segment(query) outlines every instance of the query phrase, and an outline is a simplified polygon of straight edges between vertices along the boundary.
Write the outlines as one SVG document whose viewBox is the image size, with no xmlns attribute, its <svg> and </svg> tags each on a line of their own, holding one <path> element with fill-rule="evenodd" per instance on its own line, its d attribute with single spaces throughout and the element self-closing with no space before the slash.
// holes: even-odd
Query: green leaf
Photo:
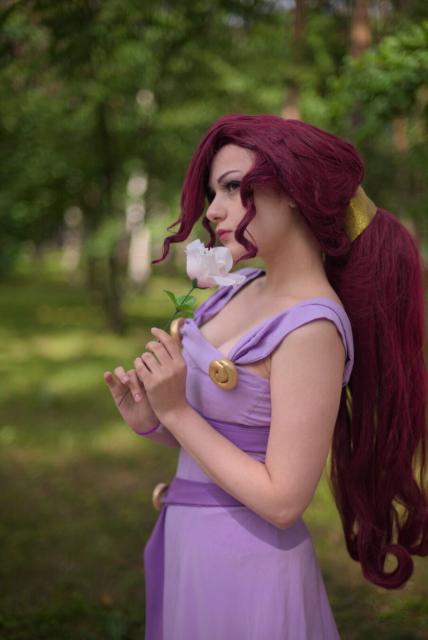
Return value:
<svg viewBox="0 0 428 640">
<path fill-rule="evenodd" d="M 178 299 L 177 298 L 173 292 L 169 291 L 164 289 L 163 291 L 165 291 L 173 303 L 175 307 L 178 307 L 179 305 Z"/>
<path fill-rule="evenodd" d="M 178 311 L 192 311 L 194 310 L 196 305 L 189 305 L 185 304 L 178 307 Z"/>
<path fill-rule="evenodd" d="M 194 314 L 193 311 L 189 310 L 181 310 L 178 312 L 176 317 L 193 317 Z"/>
<path fill-rule="evenodd" d="M 183 295 L 181 296 L 177 296 L 176 299 L 178 304 L 180 305 L 184 302 L 186 304 L 190 304 L 194 305 L 198 303 L 195 297 L 191 295 Z"/>
</svg>

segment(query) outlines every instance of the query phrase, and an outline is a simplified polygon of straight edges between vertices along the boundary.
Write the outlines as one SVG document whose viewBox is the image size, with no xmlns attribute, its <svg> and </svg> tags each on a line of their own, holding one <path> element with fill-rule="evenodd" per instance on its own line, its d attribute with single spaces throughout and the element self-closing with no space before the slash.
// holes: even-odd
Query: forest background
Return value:
<svg viewBox="0 0 428 640">
<path fill-rule="evenodd" d="M 0 525 L 1 549 L 0 636 L 6 639 L 141 639 L 144 627 L 144 590 L 141 553 L 158 513 L 151 506 L 151 488 L 174 474 L 177 452 L 135 435 L 118 417 L 101 374 L 120 364 L 129 368 L 148 340 L 150 326 L 163 326 L 174 310 L 163 289 L 187 293 L 184 244 L 173 245 L 164 263 L 152 265 L 179 214 L 180 191 L 187 164 L 203 132 L 223 113 L 268 113 L 305 120 L 353 141 L 366 161 L 365 189 L 374 202 L 396 214 L 417 238 L 426 270 L 428 257 L 428 3 L 424 0 L 279 0 L 138 0 L 70 0 L 66 2 L 3 0 L 0 4 L 0 368 L 2 379 L 0 399 Z M 312 532 L 336 620 L 343 638 L 418 639 L 428 636 L 428 572 L 426 563 L 415 561 L 416 572 L 404 589 L 391 593 L 368 584 L 346 552 L 338 516 L 324 476 L 305 518 Z M 201 224 L 187 238 L 208 240 Z M 213 291 L 195 290 L 199 303 Z"/>
</svg>

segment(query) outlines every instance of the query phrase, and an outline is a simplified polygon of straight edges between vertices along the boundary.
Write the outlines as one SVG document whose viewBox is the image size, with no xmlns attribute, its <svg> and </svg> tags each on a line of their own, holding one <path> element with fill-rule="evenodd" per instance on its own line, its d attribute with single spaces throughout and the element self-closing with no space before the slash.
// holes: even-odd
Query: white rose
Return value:
<svg viewBox="0 0 428 640">
<path fill-rule="evenodd" d="M 187 274 L 190 279 L 196 279 L 199 288 L 206 288 L 213 287 L 217 285 L 238 285 L 246 279 L 244 275 L 228 273 L 233 266 L 233 258 L 231 252 L 225 247 L 206 248 L 200 240 L 197 239 L 186 245 L 185 250 L 187 258 L 186 267 Z"/>
</svg>

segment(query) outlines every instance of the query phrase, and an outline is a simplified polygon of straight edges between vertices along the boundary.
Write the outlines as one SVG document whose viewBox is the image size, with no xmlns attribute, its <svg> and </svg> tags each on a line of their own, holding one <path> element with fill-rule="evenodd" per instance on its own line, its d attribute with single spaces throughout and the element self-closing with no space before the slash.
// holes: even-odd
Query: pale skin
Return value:
<svg viewBox="0 0 428 640">
<path fill-rule="evenodd" d="M 185 397 L 186 365 L 179 343 L 158 327 L 151 330 L 155 340 L 146 343 L 147 351 L 135 359 L 134 368 L 126 372 L 122 366 L 105 373 L 104 378 L 123 418 L 136 431 L 147 431 L 159 420 L 163 427 L 148 437 L 169 446 L 181 446 L 189 453 L 210 479 L 246 506 L 276 527 L 288 528 L 303 514 L 312 499 L 327 459 L 340 402 L 345 355 L 343 342 L 334 324 L 328 320 L 318 319 L 296 329 L 286 336 L 267 360 L 261 363 L 259 373 L 270 379 L 272 415 L 265 463 L 253 459 L 217 431 L 189 405 Z M 214 346 L 227 353 L 241 335 L 266 318 L 304 299 L 323 295 L 341 304 L 325 275 L 321 251 L 316 240 L 304 222 L 294 202 L 284 194 L 255 191 L 256 214 L 244 233 L 257 247 L 266 275 L 244 286 L 224 308 L 203 326 L 204 334 Z M 252 166 L 255 156 L 250 150 L 227 144 L 215 155 L 210 172 L 210 187 L 213 197 L 205 214 L 216 228 L 234 230 L 245 213 L 239 194 L 239 180 Z M 221 239 L 231 252 L 235 261 L 247 251 L 230 232 Z M 249 303 L 258 313 L 248 318 Z M 218 183 L 218 178 L 233 170 Z M 233 322 L 227 307 L 233 312 Z M 143 397 L 136 401 L 137 392 Z"/>
</svg>

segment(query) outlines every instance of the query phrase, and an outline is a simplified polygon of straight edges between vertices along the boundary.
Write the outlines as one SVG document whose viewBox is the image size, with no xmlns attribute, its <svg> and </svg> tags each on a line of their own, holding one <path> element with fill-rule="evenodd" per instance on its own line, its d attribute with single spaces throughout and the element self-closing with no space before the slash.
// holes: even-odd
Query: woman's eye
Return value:
<svg viewBox="0 0 428 640">
<path fill-rule="evenodd" d="M 240 187 L 240 182 L 238 181 L 233 181 L 226 182 L 223 187 L 226 191 L 231 192 L 229 191 L 234 191 Z M 215 196 L 215 192 L 214 192 L 207 188 L 206 193 L 206 197 L 209 204 L 214 200 Z"/>
<path fill-rule="evenodd" d="M 228 189 L 232 188 L 232 190 L 239 189 L 240 185 L 240 182 L 238 181 L 230 181 L 225 185 L 226 187 L 226 189 Z"/>
</svg>

